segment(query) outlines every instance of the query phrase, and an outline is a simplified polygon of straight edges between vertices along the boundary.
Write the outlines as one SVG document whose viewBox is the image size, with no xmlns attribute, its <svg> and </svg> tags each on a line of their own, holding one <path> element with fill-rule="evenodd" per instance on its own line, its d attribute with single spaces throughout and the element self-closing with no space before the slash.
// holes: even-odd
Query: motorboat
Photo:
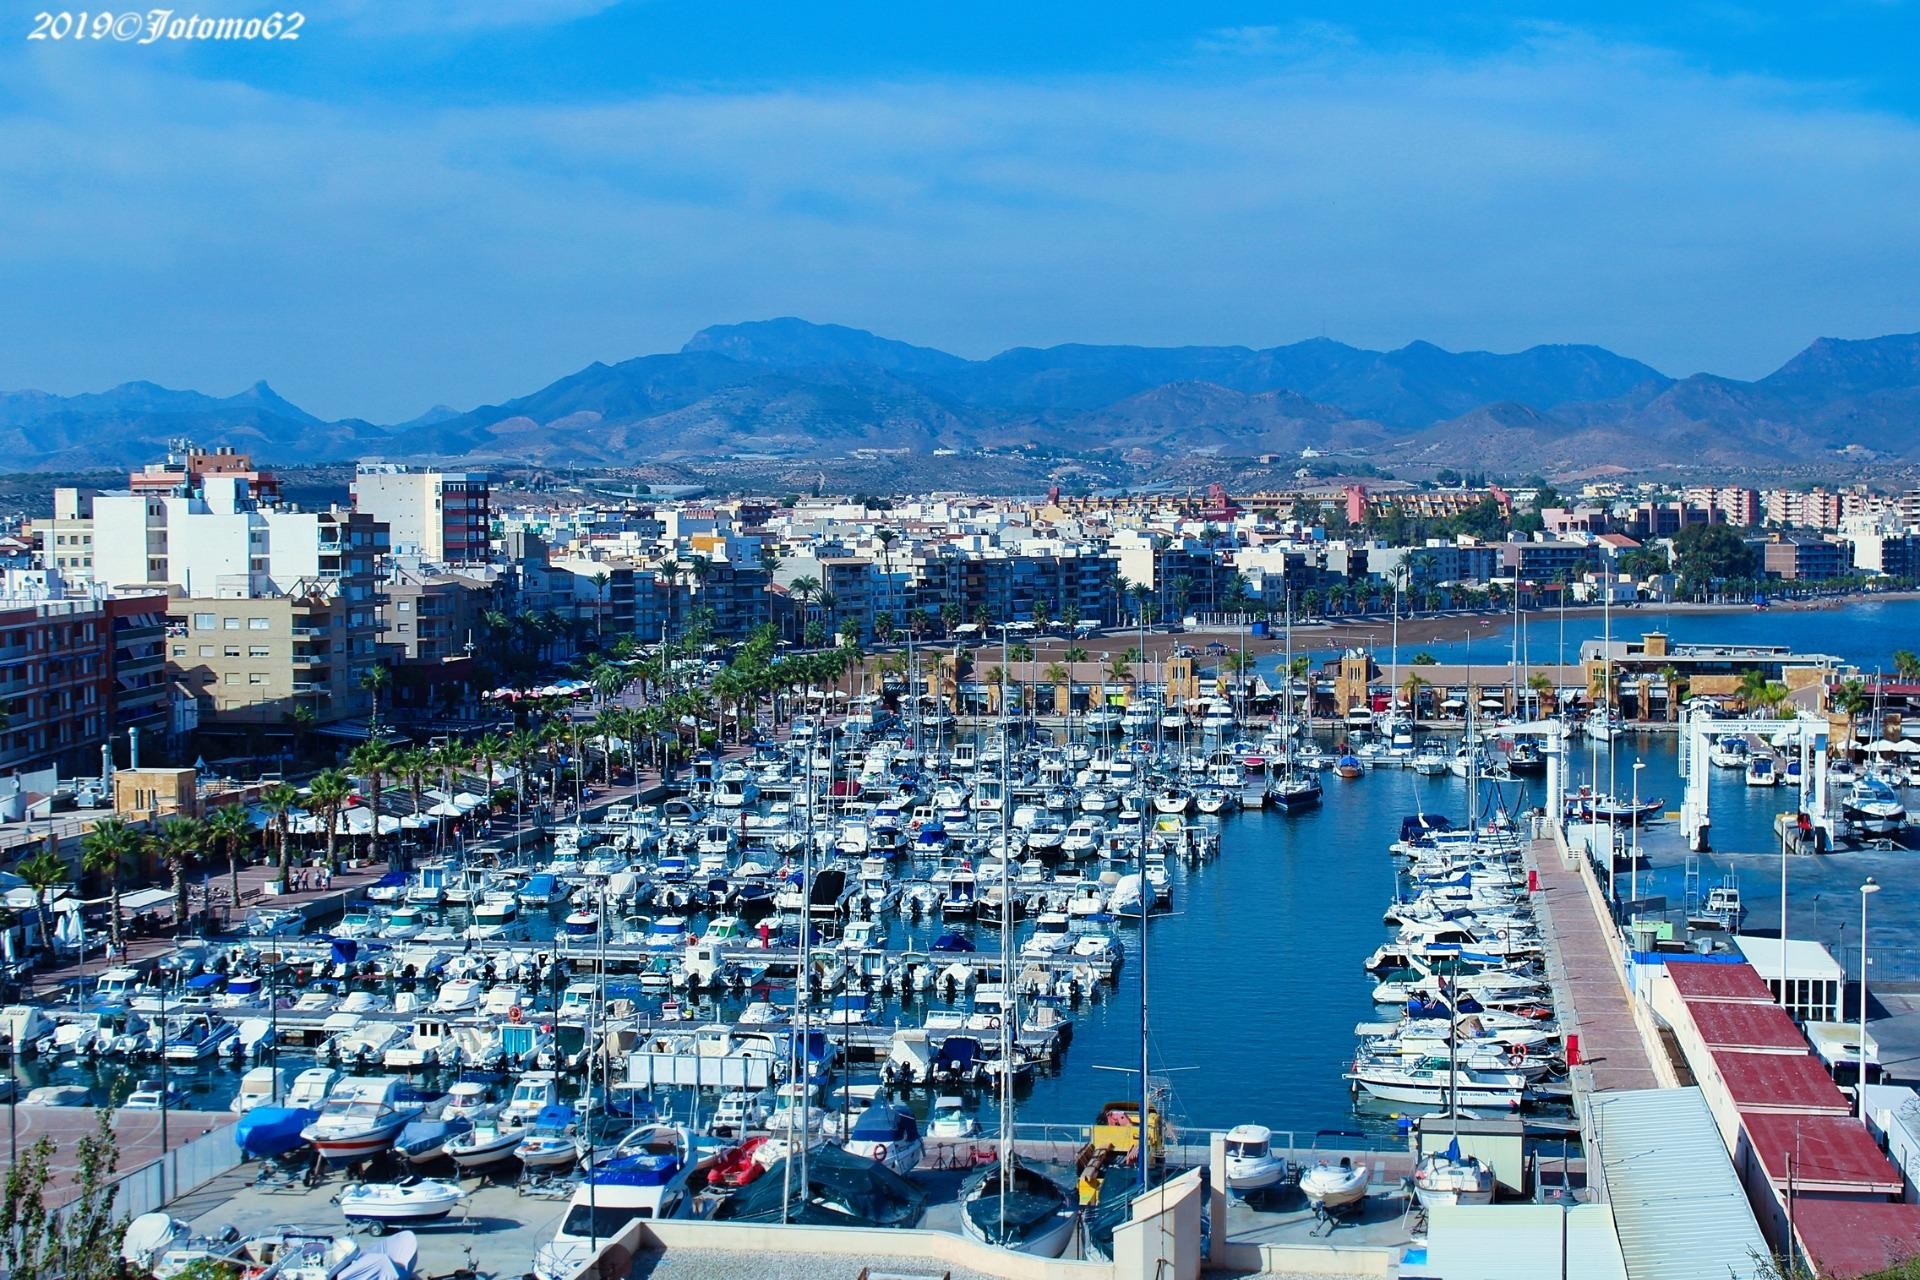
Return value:
<svg viewBox="0 0 1920 1280">
<path fill-rule="evenodd" d="M 242 1076 L 239 1087 L 229 1109 L 236 1114 L 245 1114 L 258 1107 L 278 1104 L 279 1099 L 287 1095 L 290 1089 L 291 1079 L 284 1070 L 271 1066 L 258 1066 L 250 1069 Z"/>
<path fill-rule="evenodd" d="M 318 1112 L 324 1105 L 333 1088 L 344 1078 L 344 1073 L 336 1069 L 327 1067 L 314 1067 L 303 1070 L 296 1075 L 286 1095 L 286 1106 L 294 1108 L 304 1108 Z"/>
<path fill-rule="evenodd" d="M 598 1165 L 575 1190 L 565 1215 L 552 1240 L 535 1251 L 532 1273 L 536 1280 L 572 1280 L 608 1240 L 614 1238 L 632 1221 L 681 1217 L 687 1200 L 686 1178 L 688 1170 L 684 1141 L 666 1150 L 647 1149 L 614 1158 Z"/>
<path fill-rule="evenodd" d="M 1547 762 L 1545 753 L 1539 744 L 1528 738 L 1519 738 L 1507 753 L 1506 764 L 1509 774 L 1518 777 L 1527 777 L 1545 775 Z"/>
<path fill-rule="evenodd" d="M 420 1114 L 423 1105 L 410 1099 L 404 1081 L 397 1077 L 345 1078 L 333 1087 L 314 1122 L 302 1131 L 302 1135 L 329 1164 L 350 1164 L 388 1150 L 404 1126 Z"/>
<path fill-rule="evenodd" d="M 585 1154 L 585 1144 L 575 1131 L 576 1115 L 570 1107 L 556 1106 L 542 1111 L 513 1152 L 524 1168 L 530 1170 L 558 1170 L 570 1168 Z"/>
<path fill-rule="evenodd" d="M 234 1127 L 235 1144 L 245 1159 L 268 1159 L 296 1150 L 305 1143 L 302 1132 L 316 1117 L 317 1113 L 314 1109 L 265 1105 L 252 1108 L 240 1116 Z"/>
<path fill-rule="evenodd" d="M 1779 785 L 1783 772 L 1776 767 L 1776 760 L 1772 755 L 1763 751 L 1751 753 L 1746 765 L 1745 778 L 1746 785 L 1750 787 L 1771 787 Z"/>
<path fill-rule="evenodd" d="M 1429 743 L 1420 747 L 1410 758 L 1410 767 L 1420 776 L 1434 777 L 1446 775 L 1450 772 L 1449 757 L 1435 745 Z"/>
<path fill-rule="evenodd" d="M 766 1090 L 731 1089 L 721 1094 L 708 1127 L 711 1132 L 721 1137 L 741 1137 L 753 1130 L 764 1126 L 770 1111 L 771 1093 Z"/>
<path fill-rule="evenodd" d="M 477 1123 L 468 1131 L 448 1138 L 444 1145 L 444 1154 L 464 1172 L 490 1168 L 514 1157 L 515 1150 L 524 1136 L 520 1129 L 502 1124 L 497 1117 Z"/>
<path fill-rule="evenodd" d="M 523 1074 L 515 1083 L 514 1088 L 501 1114 L 503 1124 L 514 1127 L 532 1123 L 548 1108 L 558 1105 L 558 1078 L 553 1071 L 534 1071 Z"/>
<path fill-rule="evenodd" d="M 431 1006 L 434 1013 L 459 1013 L 477 1008 L 484 994 L 486 983 L 474 978 L 458 978 L 445 983 L 440 988 Z"/>
<path fill-rule="evenodd" d="M 1357 1203 L 1365 1197 L 1369 1178 L 1368 1168 L 1364 1163 L 1356 1164 L 1349 1156 L 1341 1156 L 1336 1163 L 1321 1159 L 1301 1170 L 1299 1180 L 1300 1188 L 1309 1208 L 1317 1214 L 1329 1214 Z"/>
<path fill-rule="evenodd" d="M 1726 734 L 1716 738 L 1709 750 L 1709 758 L 1712 765 L 1719 768 L 1744 770 L 1748 763 L 1750 752 L 1747 740 L 1740 735 Z"/>
<path fill-rule="evenodd" d="M 843 1147 L 851 1154 L 883 1163 L 894 1172 L 905 1175 L 918 1166 L 925 1151 L 917 1121 L 910 1111 L 884 1099 L 876 1099 L 856 1120 Z"/>
<path fill-rule="evenodd" d="M 1867 775 L 1857 779 L 1843 803 L 1843 814 L 1859 830 L 1870 835 L 1889 836 L 1897 834 L 1906 826 L 1907 814 L 1903 804 L 1898 800 L 1891 786 L 1879 777 Z"/>
<path fill-rule="evenodd" d="M 411 1122 L 401 1130 L 394 1144 L 394 1151 L 400 1158 L 413 1165 L 424 1165 L 444 1156 L 447 1142 L 470 1131 L 475 1122 L 463 1116 L 449 1116 L 443 1113 L 440 1117 L 423 1116 Z"/>
<path fill-rule="evenodd" d="M 425 1179 L 385 1183 L 353 1183 L 343 1187 L 336 1200 L 347 1222 L 365 1225 L 376 1236 L 391 1227 L 421 1225 L 444 1219 L 467 1198 L 467 1192 L 455 1182 Z"/>
<path fill-rule="evenodd" d="M 122 1105 L 123 1109 L 156 1111 L 166 1109 L 180 1109 L 187 1105 L 188 1097 L 183 1089 L 156 1079 L 141 1079 Z"/>
<path fill-rule="evenodd" d="M 1226 1178 L 1228 1189 L 1237 1192 L 1264 1190 L 1284 1182 L 1289 1174 L 1288 1160 L 1273 1150 L 1272 1133 L 1268 1127 L 1255 1124 L 1241 1124 L 1230 1129 L 1225 1138 Z"/>
<path fill-rule="evenodd" d="M 1469 1204 L 1487 1204 L 1493 1200 L 1496 1179 L 1493 1170 L 1476 1156 L 1462 1155 L 1456 1136 L 1445 1150 L 1428 1154 L 1417 1164 L 1413 1177 L 1415 1194 L 1423 1207 L 1430 1209 L 1438 1205 Z"/>
<path fill-rule="evenodd" d="M 954 1095 L 941 1095 L 934 1099 L 928 1130 L 928 1137 L 948 1140 L 972 1138 L 979 1132 L 977 1122 L 967 1110 L 965 1099 Z"/>
<path fill-rule="evenodd" d="M 463 1118 L 473 1122 L 488 1118 L 500 1111 L 502 1105 L 494 1096 L 492 1086 L 481 1080 L 464 1079 L 455 1081 L 448 1088 L 441 1114 L 450 1118 Z"/>
<path fill-rule="evenodd" d="M 966 1236 L 982 1243 L 1040 1257 L 1059 1258 L 1075 1234 L 1078 1221 L 1076 1196 L 1013 1154 L 1005 1164 L 995 1162 L 964 1182 L 961 1194 L 961 1227 Z"/>
<path fill-rule="evenodd" d="M 128 1223 L 121 1239 L 120 1254 L 126 1273 L 166 1280 L 183 1275 L 232 1274 L 267 1280 L 337 1280 L 361 1263 L 360 1275 L 410 1275 L 417 1253 L 407 1236 L 364 1251 L 352 1238 L 284 1228 L 239 1240 L 230 1228 L 215 1236 L 196 1236 L 186 1225 L 161 1210 L 139 1216 Z M 383 1254 L 392 1267 L 379 1271 L 367 1265 L 375 1251 Z"/>
<path fill-rule="evenodd" d="M 227 1044 L 237 1038 L 239 1031 L 237 1025 L 216 1015 L 201 1013 L 171 1015 L 166 1019 L 164 1029 L 164 1054 L 169 1062 L 194 1062 L 216 1057 Z"/>
</svg>

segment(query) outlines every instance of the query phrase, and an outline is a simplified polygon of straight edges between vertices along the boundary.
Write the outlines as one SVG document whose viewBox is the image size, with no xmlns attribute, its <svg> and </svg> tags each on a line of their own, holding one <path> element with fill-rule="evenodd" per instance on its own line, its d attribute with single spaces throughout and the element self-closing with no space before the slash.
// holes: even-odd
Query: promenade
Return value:
<svg viewBox="0 0 1920 1280">
<path fill-rule="evenodd" d="M 1532 898 L 1547 950 L 1547 971 L 1554 990 L 1559 1023 L 1566 1037 L 1578 1036 L 1580 1063 L 1574 1074 L 1576 1083 L 1591 1091 L 1658 1088 L 1670 1083 L 1659 1078 L 1633 1012 L 1608 923 L 1584 881 L 1586 864 L 1578 858 L 1569 864 L 1551 837 L 1533 840 L 1525 857 L 1528 871 L 1537 875 L 1539 888 Z"/>
</svg>

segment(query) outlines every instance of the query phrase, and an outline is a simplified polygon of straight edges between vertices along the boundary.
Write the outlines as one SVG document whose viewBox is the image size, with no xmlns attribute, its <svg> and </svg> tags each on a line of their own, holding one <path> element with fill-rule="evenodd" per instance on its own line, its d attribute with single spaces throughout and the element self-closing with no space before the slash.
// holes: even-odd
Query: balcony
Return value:
<svg viewBox="0 0 1920 1280">
<path fill-rule="evenodd" d="M 326 665 L 329 660 L 327 656 L 318 654 L 311 654 L 295 653 L 290 661 L 295 668 L 314 668 Z"/>
</svg>

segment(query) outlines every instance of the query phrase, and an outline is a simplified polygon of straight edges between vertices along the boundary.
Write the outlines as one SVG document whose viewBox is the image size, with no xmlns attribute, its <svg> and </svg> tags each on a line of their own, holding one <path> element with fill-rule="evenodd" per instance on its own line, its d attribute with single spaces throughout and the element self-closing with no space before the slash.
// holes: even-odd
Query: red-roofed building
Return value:
<svg viewBox="0 0 1920 1280">
<path fill-rule="evenodd" d="M 1774 1248 L 1784 1250 L 1787 1240 L 1789 1189 L 1795 1220 L 1811 1204 L 1827 1201 L 1855 1204 L 1884 1204 L 1898 1198 L 1904 1186 L 1900 1175 L 1887 1160 L 1863 1123 L 1848 1115 L 1754 1113 L 1743 1116 L 1744 1130 L 1735 1161 L 1760 1226 Z"/>
<path fill-rule="evenodd" d="M 1710 1050 L 1732 1050 L 1749 1054 L 1807 1055 L 1809 1044 L 1790 1016 L 1776 1005 L 1765 1004 L 1701 1001 L 1688 1003 L 1687 1007 L 1700 1041 Z"/>
<path fill-rule="evenodd" d="M 1920 1205 L 1847 1200 L 1818 1196 L 1795 1200 L 1795 1232 L 1804 1255 L 1819 1275 L 1834 1280 L 1855 1280 L 1920 1256 Z"/>
<path fill-rule="evenodd" d="M 1821 1113 L 1847 1115 L 1852 1107 L 1820 1062 L 1804 1049 L 1795 1056 L 1722 1050 L 1713 1052 L 1713 1065 L 1730 1101 L 1743 1116 L 1758 1113 Z"/>
<path fill-rule="evenodd" d="M 1671 956 L 1666 965 L 1666 974 L 1681 998 L 1690 1004 L 1699 1001 L 1774 1004 L 1772 992 L 1750 965 L 1683 961 Z"/>
</svg>

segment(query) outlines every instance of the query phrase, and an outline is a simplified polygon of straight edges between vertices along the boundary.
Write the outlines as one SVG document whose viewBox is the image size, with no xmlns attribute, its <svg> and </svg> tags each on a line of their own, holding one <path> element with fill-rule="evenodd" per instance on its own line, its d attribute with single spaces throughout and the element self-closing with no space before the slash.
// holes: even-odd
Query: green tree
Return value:
<svg viewBox="0 0 1920 1280">
<path fill-rule="evenodd" d="M 364 779 L 371 820 L 369 854 L 377 857 L 382 847 L 380 836 L 381 801 L 386 779 L 393 774 L 396 756 L 392 747 L 376 738 L 359 745 L 348 755 L 349 770 Z"/>
<path fill-rule="evenodd" d="M 1757 556 L 1738 531 L 1724 524 L 1693 524 L 1682 528 L 1673 539 L 1673 563 L 1680 577 L 1682 594 L 1691 596 L 1703 594 L 1716 581 L 1754 577 L 1758 570 Z"/>
<path fill-rule="evenodd" d="M 118 1155 L 110 1107 L 97 1110 L 95 1130 L 74 1142 L 72 1156 L 60 1164 L 69 1168 L 77 1196 L 62 1198 L 64 1206 L 57 1214 L 47 1200 L 53 1178 L 56 1147 L 51 1138 L 42 1138 L 24 1150 L 6 1171 L 0 1207 L 0 1270 L 21 1280 L 115 1280 L 126 1272 L 117 1255 L 124 1227 L 114 1212 L 119 1187 L 115 1179 Z"/>
<path fill-rule="evenodd" d="M 1413 655 L 1410 663 L 1414 666 L 1430 666 L 1437 665 L 1437 660 L 1433 654 L 1423 650 Z"/>
<path fill-rule="evenodd" d="M 112 909 L 110 932 L 113 943 L 117 948 L 123 935 L 120 904 L 122 871 L 139 848 L 139 835 L 123 820 L 115 817 L 99 820 L 82 837 L 80 843 L 82 867 L 86 872 L 103 877 L 108 881 Z"/>
<path fill-rule="evenodd" d="M 188 917 L 188 895 L 187 872 L 200 855 L 205 845 L 206 829 L 202 822 L 187 815 L 177 814 L 163 819 L 153 833 L 151 841 L 154 853 L 170 871 L 175 907 L 176 928 L 183 926 Z"/>
<path fill-rule="evenodd" d="M 1909 682 L 1920 681 L 1920 656 L 1909 650 L 1901 649 L 1895 651 L 1892 656 L 1896 674 L 1902 681 Z"/>
<path fill-rule="evenodd" d="M 240 851 L 250 843 L 254 830 L 251 818 L 243 805 L 229 804 L 217 809 L 207 820 L 207 832 L 210 838 L 223 847 L 229 861 L 230 881 L 230 911 L 237 913 L 241 902 L 239 878 Z"/>
<path fill-rule="evenodd" d="M 331 870 L 338 871 L 337 838 L 340 815 L 353 793 L 352 780 L 338 769 L 327 769 L 316 775 L 309 784 L 306 807 L 323 821 L 325 832 L 325 853 L 327 865 Z"/>
<path fill-rule="evenodd" d="M 376 662 L 360 675 L 360 682 L 370 695 L 369 729 L 371 734 L 377 737 L 380 724 L 380 703 L 381 693 L 391 684 L 391 671 L 384 663 Z"/>
<path fill-rule="evenodd" d="M 289 784 L 282 782 L 268 788 L 261 796 L 261 803 L 268 816 L 270 828 L 274 833 L 274 850 L 281 894 L 287 892 L 290 869 L 291 817 L 300 807 L 299 792 Z"/>
<path fill-rule="evenodd" d="M 69 880 L 70 874 L 65 862 L 50 850 L 43 850 L 17 863 L 16 873 L 34 893 L 42 948 L 52 950 L 52 938 L 49 922 L 51 911 L 50 893 L 53 889 Z"/>
</svg>

